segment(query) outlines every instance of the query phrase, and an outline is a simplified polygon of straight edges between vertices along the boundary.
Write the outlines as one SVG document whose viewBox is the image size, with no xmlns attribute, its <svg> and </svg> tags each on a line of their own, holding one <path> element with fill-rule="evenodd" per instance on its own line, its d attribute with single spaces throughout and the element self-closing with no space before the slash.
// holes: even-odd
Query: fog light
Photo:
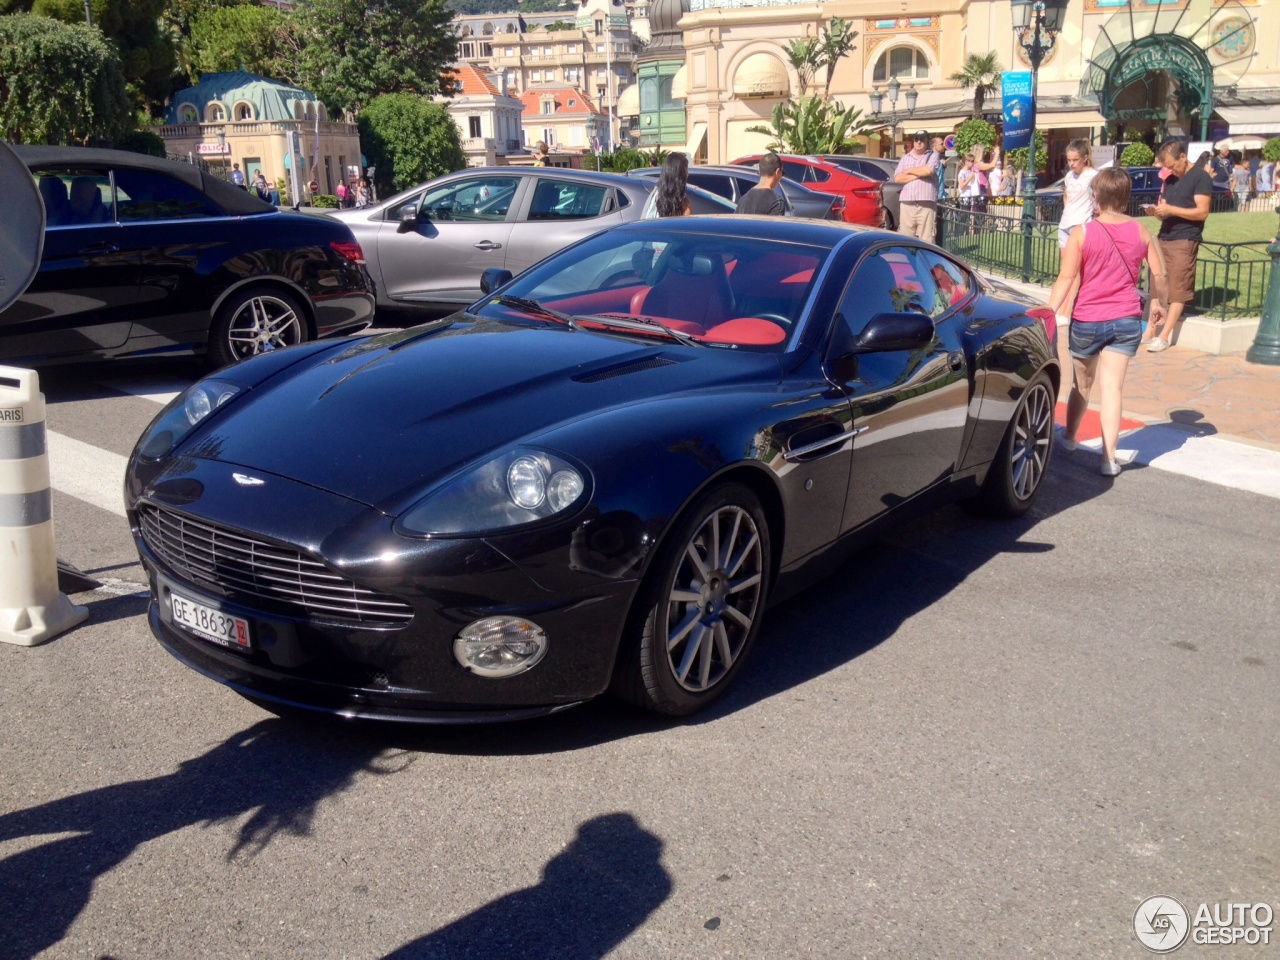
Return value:
<svg viewBox="0 0 1280 960">
<path fill-rule="evenodd" d="M 546 653 L 548 641 L 544 631 L 534 623 L 518 617 L 501 616 L 478 620 L 465 627 L 454 641 L 453 652 L 458 662 L 468 670 L 488 678 L 502 678 L 522 673 L 537 664 Z"/>
</svg>

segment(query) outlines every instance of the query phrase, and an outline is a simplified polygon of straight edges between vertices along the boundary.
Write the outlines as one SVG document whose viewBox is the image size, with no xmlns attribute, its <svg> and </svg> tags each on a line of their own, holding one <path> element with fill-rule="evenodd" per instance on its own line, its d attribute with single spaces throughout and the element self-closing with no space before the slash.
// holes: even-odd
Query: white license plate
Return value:
<svg viewBox="0 0 1280 960">
<path fill-rule="evenodd" d="M 227 647 L 246 650 L 251 648 L 249 625 L 245 619 L 228 615 L 218 610 L 171 592 L 170 596 L 173 621 L 202 638 Z"/>
</svg>

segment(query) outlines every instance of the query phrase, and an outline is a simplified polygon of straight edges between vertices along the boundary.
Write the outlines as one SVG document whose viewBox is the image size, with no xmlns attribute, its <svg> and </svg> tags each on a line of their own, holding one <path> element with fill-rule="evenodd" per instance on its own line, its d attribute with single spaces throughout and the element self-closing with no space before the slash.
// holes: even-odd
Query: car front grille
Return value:
<svg viewBox="0 0 1280 960">
<path fill-rule="evenodd" d="M 195 585 L 213 585 L 237 599 L 261 599 L 291 615 L 314 620 L 349 621 L 367 625 L 402 625 L 413 618 L 412 607 L 397 598 L 359 586 L 316 559 L 298 551 L 151 504 L 141 504 L 139 511 L 141 536 L 149 549 Z"/>
</svg>

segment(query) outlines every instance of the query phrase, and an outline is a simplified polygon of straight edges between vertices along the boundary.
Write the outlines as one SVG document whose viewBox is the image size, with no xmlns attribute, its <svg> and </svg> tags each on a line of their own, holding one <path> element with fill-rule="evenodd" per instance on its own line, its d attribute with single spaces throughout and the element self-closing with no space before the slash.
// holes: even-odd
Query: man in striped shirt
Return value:
<svg viewBox="0 0 1280 960">
<path fill-rule="evenodd" d="M 900 217 L 899 232 L 930 242 L 936 241 L 936 211 L 938 195 L 937 176 L 940 160 L 939 153 L 929 150 L 929 135 L 923 131 L 914 134 L 912 150 L 900 159 L 894 178 L 895 182 L 904 184 L 900 197 Z"/>
</svg>

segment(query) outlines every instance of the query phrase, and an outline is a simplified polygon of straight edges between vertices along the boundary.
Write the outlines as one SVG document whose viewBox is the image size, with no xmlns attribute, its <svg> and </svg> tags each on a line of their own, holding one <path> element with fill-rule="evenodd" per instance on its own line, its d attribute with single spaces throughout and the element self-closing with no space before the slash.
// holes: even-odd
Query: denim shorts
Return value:
<svg viewBox="0 0 1280 960">
<path fill-rule="evenodd" d="M 1104 350 L 1122 353 L 1130 357 L 1135 356 L 1141 339 L 1142 331 L 1142 319 L 1137 316 L 1098 322 L 1083 322 L 1072 319 L 1069 330 L 1070 355 L 1083 359 L 1095 356 Z"/>
</svg>

